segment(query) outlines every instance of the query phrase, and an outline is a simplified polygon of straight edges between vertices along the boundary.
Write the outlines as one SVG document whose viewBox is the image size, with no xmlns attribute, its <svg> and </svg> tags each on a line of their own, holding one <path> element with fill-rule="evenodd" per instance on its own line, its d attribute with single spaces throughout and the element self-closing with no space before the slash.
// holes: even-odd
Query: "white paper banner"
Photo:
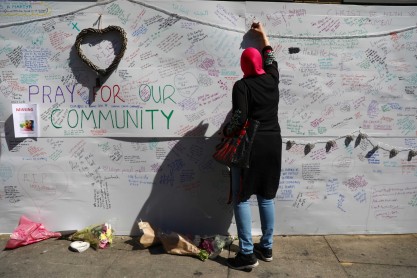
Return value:
<svg viewBox="0 0 417 278">
<path fill-rule="evenodd" d="M 21 214 L 43 223 L 51 230 L 75 229 L 97 223 L 110 221 L 118 234 L 137 234 L 137 220 L 148 221 L 161 228 L 181 232 L 206 234 L 235 232 L 231 205 L 226 205 L 229 183 L 228 170 L 214 162 L 211 155 L 220 138 L 218 134 L 231 108 L 231 95 L 234 82 L 242 77 L 239 61 L 242 48 L 259 45 L 257 39 L 245 33 L 253 20 L 264 23 L 279 64 L 280 78 L 280 102 L 278 115 L 284 140 L 281 182 L 276 198 L 276 233 L 293 234 L 366 233 L 417 233 L 417 157 L 413 156 L 417 146 L 417 55 L 416 7 L 327 5 L 262 2 L 138 1 L 119 0 L 99 3 L 21 2 L 0 2 L 0 130 L 1 134 L 0 169 L 0 232 L 12 232 Z M 82 61 L 75 46 L 77 35 L 87 28 L 102 29 L 108 26 L 119 26 L 126 32 L 127 48 L 117 68 L 107 76 L 100 76 Z M 109 33 L 100 38 L 89 38 L 80 48 L 91 62 L 102 67 L 108 67 L 122 47 L 121 38 Z M 19 119 L 14 126 L 13 106 L 37 107 L 37 136 L 24 132 L 20 124 L 29 119 Z M 256 233 L 260 233 L 260 222 L 254 198 L 253 221 Z M 287 151 L 287 141 L 294 142 Z"/>
</svg>

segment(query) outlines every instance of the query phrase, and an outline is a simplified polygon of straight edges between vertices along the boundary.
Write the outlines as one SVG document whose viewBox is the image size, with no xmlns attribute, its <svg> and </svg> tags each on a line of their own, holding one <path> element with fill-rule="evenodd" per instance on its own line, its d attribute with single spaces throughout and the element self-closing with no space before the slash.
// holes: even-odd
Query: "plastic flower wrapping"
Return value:
<svg viewBox="0 0 417 278">
<path fill-rule="evenodd" d="M 207 251 L 196 246 L 186 237 L 180 234 L 174 232 L 166 233 L 161 232 L 157 234 L 166 252 L 170 254 L 194 256 L 198 258 L 203 261 L 204 261 L 209 257 L 209 253 Z"/>
<path fill-rule="evenodd" d="M 42 223 L 34 222 L 25 216 L 21 216 L 20 218 L 18 227 L 14 230 L 9 239 L 4 249 L 12 249 L 27 245 L 41 241 L 50 238 L 56 237 L 60 237 L 62 233 L 56 232 L 52 232 L 47 230 Z"/>
<path fill-rule="evenodd" d="M 113 240 L 113 234 L 114 232 L 110 224 L 104 223 L 105 224 L 93 225 L 89 226 L 83 229 L 78 231 L 72 235 L 68 238 L 73 241 L 85 241 L 90 243 L 90 246 L 97 250 L 98 248 L 103 249 L 107 247 L 112 244 Z"/>
</svg>

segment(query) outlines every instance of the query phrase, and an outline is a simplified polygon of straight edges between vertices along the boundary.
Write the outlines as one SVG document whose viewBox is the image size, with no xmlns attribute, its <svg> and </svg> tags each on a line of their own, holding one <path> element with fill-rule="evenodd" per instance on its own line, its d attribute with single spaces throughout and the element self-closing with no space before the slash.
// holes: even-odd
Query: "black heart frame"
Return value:
<svg viewBox="0 0 417 278">
<path fill-rule="evenodd" d="M 112 72 L 117 66 L 123 57 L 126 50 L 127 44 L 127 40 L 126 33 L 122 27 L 116 26 L 109 26 L 103 29 L 99 29 L 89 28 L 81 30 L 79 34 L 77 35 L 75 45 L 77 52 L 82 61 L 99 74 L 105 76 Z M 98 35 L 110 32 L 114 32 L 112 31 L 116 31 L 120 36 L 122 40 L 122 46 L 119 53 L 116 56 L 111 64 L 105 69 L 101 69 L 91 62 L 84 54 L 80 47 L 83 40 L 85 38 L 92 35 Z"/>
</svg>

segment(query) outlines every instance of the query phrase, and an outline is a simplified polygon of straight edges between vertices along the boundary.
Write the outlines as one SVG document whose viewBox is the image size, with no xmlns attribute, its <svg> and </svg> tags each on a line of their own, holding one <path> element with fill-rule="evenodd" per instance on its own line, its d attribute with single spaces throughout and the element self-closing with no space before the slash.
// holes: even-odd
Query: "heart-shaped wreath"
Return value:
<svg viewBox="0 0 417 278">
<path fill-rule="evenodd" d="M 77 52 L 82 61 L 99 74 L 105 76 L 112 72 L 116 68 L 123 56 L 126 50 L 127 42 L 126 32 L 121 27 L 117 26 L 109 26 L 103 29 L 98 29 L 90 28 L 84 29 L 77 35 L 75 44 Z M 112 63 L 105 69 L 101 69 L 89 60 L 84 54 L 80 47 L 84 39 L 89 36 L 96 35 L 102 35 L 106 33 L 113 32 L 113 31 L 117 32 L 120 36 L 122 42 L 120 51 L 115 57 Z"/>
</svg>

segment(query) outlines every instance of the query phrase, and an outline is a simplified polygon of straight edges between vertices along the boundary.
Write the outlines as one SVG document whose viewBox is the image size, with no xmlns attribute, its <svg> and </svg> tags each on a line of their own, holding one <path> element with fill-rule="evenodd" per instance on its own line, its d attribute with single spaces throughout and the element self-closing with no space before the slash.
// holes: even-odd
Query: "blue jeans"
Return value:
<svg viewBox="0 0 417 278">
<path fill-rule="evenodd" d="M 252 223 L 250 202 L 247 200 L 237 201 L 237 197 L 240 189 L 240 179 L 241 169 L 236 167 L 231 167 L 232 181 L 232 188 L 234 211 L 235 218 L 239 240 L 239 251 L 244 254 L 248 254 L 253 253 L 252 230 Z M 275 216 L 275 206 L 274 199 L 265 199 L 257 194 L 258 205 L 261 223 L 262 236 L 260 242 L 260 246 L 264 248 L 272 248 Z"/>
</svg>

